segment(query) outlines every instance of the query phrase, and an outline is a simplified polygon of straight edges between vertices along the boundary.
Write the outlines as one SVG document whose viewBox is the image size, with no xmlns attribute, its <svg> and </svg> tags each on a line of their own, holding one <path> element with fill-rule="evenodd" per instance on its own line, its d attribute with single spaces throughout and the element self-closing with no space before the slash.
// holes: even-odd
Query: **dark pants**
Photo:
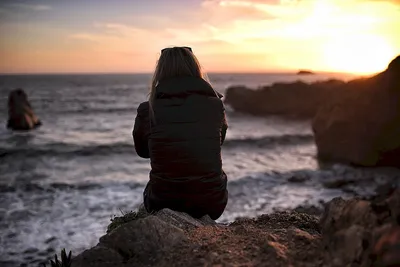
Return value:
<svg viewBox="0 0 400 267">
<path fill-rule="evenodd" d="M 173 186 L 167 194 L 162 194 L 157 192 L 160 185 L 155 186 L 155 182 L 149 181 L 143 193 L 144 199 L 144 206 L 149 213 L 158 211 L 164 208 L 168 208 L 175 211 L 184 212 L 195 218 L 200 218 L 206 215 L 209 215 L 211 219 L 216 220 L 221 216 L 225 209 L 228 199 L 228 191 L 226 190 L 227 180 L 225 173 L 221 176 L 221 185 L 220 190 L 209 190 L 213 192 L 208 193 L 206 190 L 204 194 L 194 193 L 190 195 L 190 189 L 197 185 L 192 184 L 188 185 L 188 190 L 182 189 L 178 192 Z M 168 190 L 165 185 L 162 185 L 164 192 Z"/>
</svg>

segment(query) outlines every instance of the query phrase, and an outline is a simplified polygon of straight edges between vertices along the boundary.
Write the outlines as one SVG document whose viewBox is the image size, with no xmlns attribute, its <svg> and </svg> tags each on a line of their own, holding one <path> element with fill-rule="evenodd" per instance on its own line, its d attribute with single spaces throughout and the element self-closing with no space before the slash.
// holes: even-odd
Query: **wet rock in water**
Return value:
<svg viewBox="0 0 400 267">
<path fill-rule="evenodd" d="M 312 125 L 318 152 L 318 156 L 321 160 L 334 161 L 364 166 L 389 166 L 400 167 L 400 83 L 399 79 L 400 73 L 400 55 L 389 64 L 387 70 L 372 77 L 354 80 L 346 84 L 329 101 L 320 107 L 313 120 Z M 370 107 L 374 107 L 373 112 Z"/>
<path fill-rule="evenodd" d="M 40 126 L 41 122 L 33 111 L 33 110 L 29 101 L 26 93 L 21 89 L 16 89 L 11 91 L 8 98 L 8 117 L 7 128 L 17 131 L 22 131 L 31 130 Z"/>
<path fill-rule="evenodd" d="M 307 70 L 299 70 L 297 73 L 297 75 L 314 75 L 315 73 L 311 71 Z"/>
<path fill-rule="evenodd" d="M 291 83 L 275 83 L 270 86 L 261 87 L 256 90 L 247 88 L 243 86 L 234 86 L 227 88 L 225 100 L 225 103 L 231 106 L 236 111 L 247 113 L 254 115 L 277 115 L 286 116 L 294 118 L 313 118 L 320 105 L 329 100 L 332 94 L 335 93 L 337 87 L 343 85 L 344 81 L 334 80 L 328 80 L 321 82 L 317 82 L 309 84 L 299 81 Z"/>
</svg>

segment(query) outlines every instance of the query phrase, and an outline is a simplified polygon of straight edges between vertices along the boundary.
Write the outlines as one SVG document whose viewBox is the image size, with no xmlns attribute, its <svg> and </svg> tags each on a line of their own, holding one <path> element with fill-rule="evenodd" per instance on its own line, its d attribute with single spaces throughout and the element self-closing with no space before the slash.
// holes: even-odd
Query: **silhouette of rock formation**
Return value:
<svg viewBox="0 0 400 267">
<path fill-rule="evenodd" d="M 311 75 L 316 74 L 314 72 L 307 70 L 301 70 L 299 71 L 298 71 L 297 75 Z"/>
<path fill-rule="evenodd" d="M 33 129 L 38 127 L 42 124 L 35 114 L 28 100 L 27 94 L 21 89 L 16 89 L 11 91 L 8 98 L 8 119 L 7 128 L 17 131 L 24 131 Z"/>
<path fill-rule="evenodd" d="M 340 92 L 331 96 L 331 99 L 321 106 L 313 120 L 312 125 L 319 158 L 323 160 L 335 161 L 364 166 L 391 166 L 400 167 L 400 55 L 390 63 L 387 70 L 372 77 L 352 81 L 344 85 Z"/>
<path fill-rule="evenodd" d="M 262 87 L 257 90 L 253 90 L 242 86 L 234 86 L 227 89 L 225 103 L 230 105 L 236 111 L 247 113 L 254 115 L 278 115 L 303 118 L 312 118 L 321 104 L 327 102 L 335 90 L 346 83 L 338 80 L 328 80 L 321 82 L 317 82 L 309 84 L 299 81 L 291 83 L 276 83 L 270 86 Z"/>
</svg>

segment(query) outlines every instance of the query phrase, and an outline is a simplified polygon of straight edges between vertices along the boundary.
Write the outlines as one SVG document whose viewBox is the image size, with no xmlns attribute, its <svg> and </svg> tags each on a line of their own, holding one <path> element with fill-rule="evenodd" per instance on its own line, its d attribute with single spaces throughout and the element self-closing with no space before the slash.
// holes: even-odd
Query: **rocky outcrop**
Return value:
<svg viewBox="0 0 400 267">
<path fill-rule="evenodd" d="M 400 266 L 400 190 L 395 190 L 390 192 L 386 198 L 379 198 L 369 201 L 358 199 L 344 200 L 340 198 L 333 199 L 326 207 L 324 214 L 321 220 L 322 240 L 325 249 L 324 258 L 325 266 L 333 267 L 350 266 L 358 266 L 362 267 L 377 266 L 385 267 L 392 266 Z"/>
<path fill-rule="evenodd" d="M 147 214 L 142 206 L 139 211 L 132 216 L 132 214 L 127 214 L 122 217 L 116 219 L 119 223 L 110 228 L 107 234 L 100 238 L 98 245 L 90 249 L 85 251 L 73 259 L 73 267 L 79 267 L 94 266 L 98 267 L 105 266 L 153 266 L 167 257 L 167 255 L 188 247 L 190 244 L 187 232 L 196 228 L 216 225 L 216 223 L 207 216 L 200 219 L 195 219 L 184 213 L 174 211 L 167 209 L 162 210 L 154 214 Z M 122 218 L 124 217 L 131 218 L 127 220 Z"/>
<path fill-rule="evenodd" d="M 318 217 L 294 212 L 282 212 L 262 216 L 256 219 L 241 219 L 228 226 L 217 224 L 208 217 L 197 220 L 186 214 L 165 209 L 155 214 L 147 215 L 122 224 L 100 238 L 99 244 L 93 248 L 85 251 L 73 259 L 72 267 L 95 266 L 103 267 L 110 266 L 214 266 L 266 266 L 289 266 L 294 263 L 298 266 L 315 266 L 323 259 L 317 249 L 320 244 L 320 240 L 318 232 Z"/>
<path fill-rule="evenodd" d="M 309 266 L 322 266 L 333 267 L 352 266 L 356 267 L 377 266 L 383 267 L 400 266 L 400 191 L 389 186 L 383 193 L 371 200 L 354 199 L 346 200 L 339 198 L 334 199 L 326 205 L 321 217 L 293 211 L 276 212 L 253 219 L 240 219 L 228 225 L 217 224 L 208 218 L 194 219 L 186 214 L 165 209 L 155 214 L 143 214 L 139 216 L 129 216 L 132 220 L 120 220 L 121 224 L 111 229 L 105 236 L 101 237 L 98 245 L 78 255 L 73 261 L 72 267 L 91 266 L 164 266 Z"/>
<path fill-rule="evenodd" d="M 276 83 L 270 86 L 263 87 L 256 90 L 251 89 L 241 86 L 235 86 L 227 89 L 225 103 L 229 105 L 236 111 L 262 116 L 263 115 L 278 115 L 299 118 L 312 118 L 321 104 L 326 102 L 336 90 L 346 83 L 338 80 L 329 80 L 322 82 L 317 82 L 309 84 L 300 81 L 292 83 Z"/>
<path fill-rule="evenodd" d="M 28 100 L 27 94 L 21 89 L 16 89 L 11 91 L 8 98 L 8 117 L 7 128 L 17 131 L 24 131 L 33 129 L 38 127 L 42 124 L 35 114 Z"/>
<path fill-rule="evenodd" d="M 343 94 L 336 94 L 319 109 L 313 120 L 312 126 L 318 151 L 318 157 L 323 160 L 335 161 L 366 166 L 379 166 L 379 165 L 400 167 L 400 61 L 400 56 L 391 62 L 387 70 L 370 78 L 360 79 L 352 81 L 343 86 Z"/>
<path fill-rule="evenodd" d="M 311 71 L 307 70 L 301 70 L 297 72 L 297 75 L 314 75 L 315 73 Z"/>
</svg>

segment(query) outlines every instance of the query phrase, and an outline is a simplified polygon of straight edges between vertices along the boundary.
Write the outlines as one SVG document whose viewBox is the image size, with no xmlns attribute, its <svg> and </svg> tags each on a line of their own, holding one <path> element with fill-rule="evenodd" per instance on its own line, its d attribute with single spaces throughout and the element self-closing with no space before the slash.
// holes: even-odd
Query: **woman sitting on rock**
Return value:
<svg viewBox="0 0 400 267">
<path fill-rule="evenodd" d="M 152 82 L 149 100 L 140 104 L 138 108 L 133 131 L 133 137 L 137 154 L 144 158 L 150 158 L 151 166 L 150 179 L 144 191 L 144 206 L 149 213 L 165 208 L 187 213 L 196 218 L 208 215 L 215 220 L 220 217 L 226 206 L 228 198 L 227 185 L 227 177 L 222 169 L 221 148 L 225 138 L 227 127 L 224 105 L 221 99 L 222 95 L 216 92 L 209 83 L 201 70 L 199 62 L 189 47 L 163 48 L 156 67 Z"/>
</svg>

